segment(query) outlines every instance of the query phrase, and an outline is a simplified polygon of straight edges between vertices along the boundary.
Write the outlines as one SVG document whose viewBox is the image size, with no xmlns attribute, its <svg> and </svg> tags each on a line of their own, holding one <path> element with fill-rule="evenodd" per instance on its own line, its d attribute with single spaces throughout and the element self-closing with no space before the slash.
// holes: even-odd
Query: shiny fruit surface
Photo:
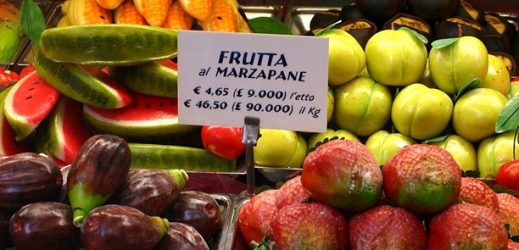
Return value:
<svg viewBox="0 0 519 250">
<path fill-rule="evenodd" d="M 488 71 L 486 76 L 482 81 L 480 85 L 481 88 L 491 88 L 497 90 L 503 94 L 503 95 L 507 96 L 509 92 L 511 80 L 510 75 L 504 62 L 496 56 L 489 54 L 488 57 Z"/>
<path fill-rule="evenodd" d="M 390 159 L 399 151 L 404 148 L 410 145 L 418 143 L 414 139 L 400 133 L 391 133 L 385 130 L 379 130 L 368 137 L 365 143 L 366 147 L 373 153 L 377 161 L 377 164 L 381 166 L 383 165 Z"/>
</svg>

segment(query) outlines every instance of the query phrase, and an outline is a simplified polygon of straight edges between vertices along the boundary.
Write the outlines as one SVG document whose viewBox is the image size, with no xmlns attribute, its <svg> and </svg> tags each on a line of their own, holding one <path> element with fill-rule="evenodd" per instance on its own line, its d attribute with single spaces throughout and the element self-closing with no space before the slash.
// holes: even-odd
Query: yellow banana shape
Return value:
<svg viewBox="0 0 519 250">
<path fill-rule="evenodd" d="M 67 0 L 69 1 L 67 10 L 66 11 L 70 25 L 98 24 L 107 24 L 112 23 L 112 17 L 110 11 L 102 7 L 94 0 Z"/>
</svg>

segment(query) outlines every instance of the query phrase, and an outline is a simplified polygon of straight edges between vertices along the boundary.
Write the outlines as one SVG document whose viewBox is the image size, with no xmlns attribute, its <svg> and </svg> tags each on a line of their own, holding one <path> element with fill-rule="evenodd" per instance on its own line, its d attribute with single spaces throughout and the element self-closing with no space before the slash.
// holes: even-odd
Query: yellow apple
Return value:
<svg viewBox="0 0 519 250">
<path fill-rule="evenodd" d="M 335 104 L 333 117 L 336 125 L 341 129 L 347 130 L 358 136 L 368 136 L 384 127 L 389 120 L 392 102 L 392 94 L 387 86 L 376 82 L 372 79 L 367 77 L 357 77 L 352 80 L 339 86 L 334 90 L 335 96 Z"/>
<path fill-rule="evenodd" d="M 480 173 L 480 177 L 484 178 L 489 177 L 495 178 L 498 170 L 503 164 L 509 161 L 514 160 L 514 146 L 516 159 L 519 157 L 519 143 L 517 142 L 514 143 L 514 135 L 515 131 L 511 131 L 501 134 L 496 134 L 482 140 L 479 145 L 477 149 L 477 155 L 478 169 Z"/>
<path fill-rule="evenodd" d="M 300 139 L 300 135 L 298 132 L 290 130 L 270 129 L 263 128 L 265 129 L 260 129 L 260 136 L 254 149 L 253 148 L 255 165 L 269 167 L 284 167 L 289 164 L 293 164 L 295 154 L 296 156 L 299 148 L 304 146 L 305 152 L 306 154 L 306 140 L 304 145 L 301 144 Z"/>
<path fill-rule="evenodd" d="M 326 139 L 331 139 L 336 137 L 337 139 L 341 139 L 359 141 L 360 143 L 360 139 L 354 134 L 353 133 L 343 129 L 334 130 L 334 129 L 329 128 L 325 131 L 327 132 L 317 133 L 313 133 L 309 135 L 307 142 L 309 151 L 315 147 L 317 143 L 322 142 Z"/>
<path fill-rule="evenodd" d="M 383 130 L 379 130 L 368 137 L 365 143 L 366 147 L 373 153 L 379 166 L 382 166 L 390 159 L 399 151 L 405 147 L 416 143 L 416 141 L 408 136 L 404 135 L 400 133 L 391 133 L 387 131 Z"/>
<path fill-rule="evenodd" d="M 454 106 L 454 110 L 452 118 L 452 122 L 455 133 L 472 142 L 477 142 L 495 133 L 495 128 L 498 117 L 508 100 L 508 98 L 495 89 L 483 88 L 477 88 L 469 91 L 460 97 Z"/>
<path fill-rule="evenodd" d="M 511 80 L 510 75 L 506 66 L 502 60 L 495 56 L 489 53 L 488 58 L 488 70 L 486 76 L 482 81 L 479 87 L 484 88 L 491 88 L 497 90 L 503 94 L 503 95 L 507 96 L 509 92 Z"/>
<path fill-rule="evenodd" d="M 453 103 L 450 97 L 444 92 L 440 90 L 428 87 L 420 83 L 416 83 L 404 87 L 395 97 L 391 111 L 391 116 L 393 124 L 398 131 L 403 134 L 419 140 L 423 140 L 430 139 L 437 136 L 445 130 L 451 119 L 453 110 Z"/>
<path fill-rule="evenodd" d="M 439 146 L 443 148 L 449 152 L 457 163 L 463 171 L 472 171 L 477 170 L 477 159 L 476 150 L 474 146 L 471 142 L 464 138 L 458 135 L 449 135 L 444 139 L 440 141 L 431 142 L 430 144 Z"/>
</svg>

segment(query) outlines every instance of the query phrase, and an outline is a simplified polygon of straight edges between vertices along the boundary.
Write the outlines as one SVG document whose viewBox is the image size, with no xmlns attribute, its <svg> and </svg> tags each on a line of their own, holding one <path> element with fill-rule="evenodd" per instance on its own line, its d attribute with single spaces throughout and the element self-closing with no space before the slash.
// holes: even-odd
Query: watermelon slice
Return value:
<svg viewBox="0 0 519 250">
<path fill-rule="evenodd" d="M 57 102 L 61 94 L 44 80 L 35 70 L 18 81 L 7 94 L 4 104 L 4 110 L 7 120 L 14 131 L 16 141 L 21 141 L 30 135 L 40 123 L 51 111 L 54 106 Z"/>
<path fill-rule="evenodd" d="M 177 98 L 160 97 L 136 93 L 134 93 L 133 103 L 124 107 L 117 109 L 103 109 L 84 104 L 83 109 L 83 116 L 86 124 L 95 133 L 105 133 L 117 135 L 123 138 L 129 142 L 152 143 L 178 145 L 197 139 L 200 135 L 200 126 L 188 125 L 178 123 L 178 105 Z"/>
<path fill-rule="evenodd" d="M 86 125 L 83 122 L 82 110 L 83 104 L 67 97 L 62 95 L 50 114 L 45 118 L 39 126 L 36 132 L 36 143 L 42 145 L 38 147 L 45 153 L 66 163 L 72 163 L 82 145 L 87 139 L 93 135 Z"/>
<path fill-rule="evenodd" d="M 3 108 L 6 95 L 10 91 L 11 87 L 10 87 L 0 92 L 0 151 L 0 155 L 8 156 L 13 155 L 18 153 L 31 151 L 32 140 L 33 138 L 32 136 L 25 139 L 19 142 L 15 138 L 15 134 L 13 130 L 10 126 L 4 114 Z"/>
</svg>

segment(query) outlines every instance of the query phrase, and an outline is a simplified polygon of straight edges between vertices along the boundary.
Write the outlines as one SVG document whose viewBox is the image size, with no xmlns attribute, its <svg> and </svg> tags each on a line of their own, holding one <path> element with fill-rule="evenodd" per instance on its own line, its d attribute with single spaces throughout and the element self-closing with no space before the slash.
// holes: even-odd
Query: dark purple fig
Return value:
<svg viewBox="0 0 519 250">
<path fill-rule="evenodd" d="M 417 16 L 412 15 L 405 13 L 398 13 L 390 19 L 384 24 L 383 29 L 397 30 L 402 27 L 405 27 L 415 31 L 420 34 L 424 36 L 429 40 L 433 39 L 432 38 L 433 32 L 431 29 L 429 24 L 423 19 Z"/>
<path fill-rule="evenodd" d="M 193 227 L 187 224 L 178 222 L 169 222 L 169 229 L 166 235 L 164 235 L 157 245 L 152 249 L 157 250 L 209 250 L 209 246 L 201 234 Z"/>
<path fill-rule="evenodd" d="M 314 14 L 311 19 L 309 25 L 310 29 L 313 29 L 317 27 L 325 27 L 337 22 L 340 21 L 340 16 L 339 18 L 340 10 L 330 9 L 329 10 L 321 11 Z"/>
<path fill-rule="evenodd" d="M 85 250 L 148 250 L 153 248 L 167 232 L 169 228 L 169 220 L 155 216 L 149 216 L 137 209 L 131 207 L 113 204 L 98 206 L 90 212 L 85 218 L 81 227 L 81 242 Z"/>
<path fill-rule="evenodd" d="M 467 19 L 462 17 L 453 17 L 442 20 L 438 23 L 435 28 L 435 39 L 455 38 L 465 36 L 473 36 L 485 43 L 486 32 L 481 24 L 471 19 Z"/>
<path fill-rule="evenodd" d="M 333 28 L 344 30 L 354 37 L 364 50 L 367 41 L 378 31 L 377 27 L 374 23 L 367 19 L 358 18 L 358 19 L 348 21 L 344 21 Z"/>
<path fill-rule="evenodd" d="M 466 18 L 471 19 L 479 23 L 483 23 L 484 21 L 484 17 L 485 13 L 483 9 L 479 6 L 475 4 L 472 0 L 460 0 L 460 7 L 458 11 L 457 16 L 463 17 Z"/>
<path fill-rule="evenodd" d="M 24 152 L 0 159 L 0 210 L 4 210 L 8 212 L 15 212 L 23 206 L 32 203 L 42 201 L 56 201 L 62 185 L 62 176 L 59 168 L 52 160 L 45 156 L 30 152 Z"/>
<path fill-rule="evenodd" d="M 221 213 L 220 208 L 216 200 L 209 194 L 201 191 L 191 190 L 185 190 L 187 191 L 182 191 L 177 199 L 173 204 L 161 217 L 167 218 L 171 222 L 181 222 L 192 226 L 207 240 L 211 239 L 219 232 L 222 226 Z"/>
<path fill-rule="evenodd" d="M 454 16 L 458 13 L 460 6 L 460 0 L 407 0 L 407 7 L 408 11 L 412 14 L 420 17 L 427 21 L 435 21 L 444 19 L 449 18 Z"/>
<path fill-rule="evenodd" d="M 14 213 L 10 221 L 10 234 L 13 241 L 18 250 L 35 250 L 33 249 L 46 250 L 77 249 L 80 247 L 79 234 L 79 228 L 75 227 L 72 222 L 72 209 L 69 205 L 58 202 L 37 202 L 26 205 Z"/>
<path fill-rule="evenodd" d="M 505 18 L 498 13 L 496 12 L 486 12 L 484 16 L 484 19 L 483 26 L 485 29 L 487 34 L 500 34 L 507 38 L 508 41 L 512 40 L 514 35 L 516 31 L 516 27 Z"/>
<path fill-rule="evenodd" d="M 352 20 L 361 19 L 365 19 L 365 17 L 358 9 L 354 4 L 349 4 L 345 5 L 341 8 L 339 16 L 342 22 L 346 22 Z"/>
<path fill-rule="evenodd" d="M 12 215 L 13 214 L 4 211 L 0 211 L 0 249 L 6 249 L 13 246 L 13 244 L 10 237 L 9 228 L 10 219 Z"/>
<path fill-rule="evenodd" d="M 188 176 L 186 172 L 178 169 L 164 170 L 140 169 L 130 169 L 126 179 L 110 199 L 110 203 L 134 207 L 151 216 L 158 216 L 165 212 L 178 197 L 183 188 L 187 182 Z"/>
<path fill-rule="evenodd" d="M 69 201 L 73 210 L 73 222 L 79 228 L 85 216 L 93 209 L 104 204 L 121 184 L 125 179 L 129 170 L 131 158 L 129 144 L 122 138 L 114 135 L 106 134 L 98 134 L 91 137 L 85 141 L 71 165 L 69 171 L 67 179 L 67 189 Z"/>
</svg>

